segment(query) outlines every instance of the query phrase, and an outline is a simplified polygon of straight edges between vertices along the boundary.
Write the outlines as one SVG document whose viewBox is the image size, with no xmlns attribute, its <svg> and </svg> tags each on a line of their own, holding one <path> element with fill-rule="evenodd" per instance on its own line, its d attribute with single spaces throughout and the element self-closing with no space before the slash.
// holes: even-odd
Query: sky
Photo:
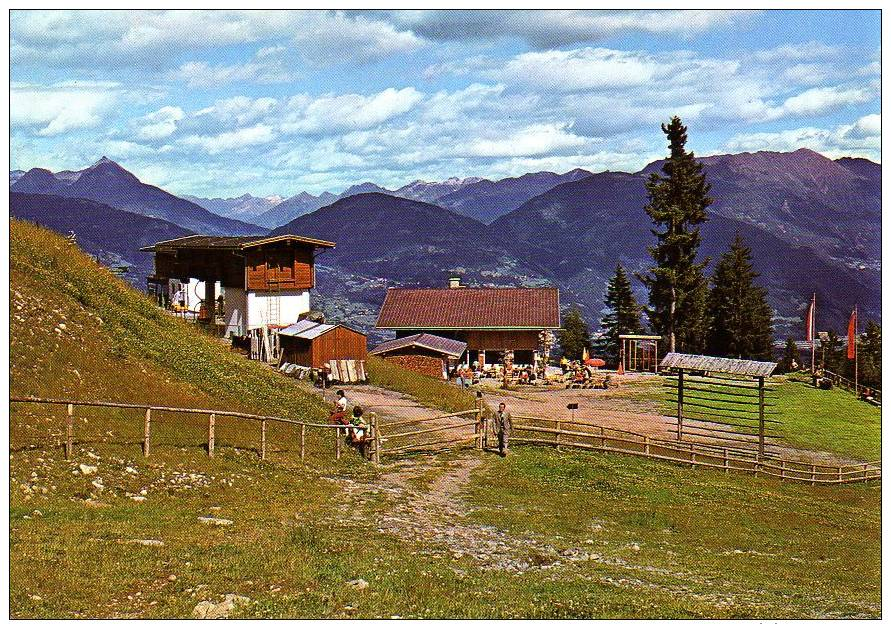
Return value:
<svg viewBox="0 0 891 624">
<path fill-rule="evenodd" d="M 666 144 L 659 125 L 678 114 L 689 128 L 689 146 L 697 155 L 810 148 L 833 158 L 852 155 L 880 161 L 880 11 L 311 11 L 233 12 L 226 11 L 88 12 L 11 11 L 11 168 L 82 169 L 106 155 L 148 182 L 175 193 L 212 197 L 334 192 L 367 180 L 393 189 L 412 181 L 470 177 L 499 178 L 546 170 L 636 171 L 665 154 Z"/>
</svg>

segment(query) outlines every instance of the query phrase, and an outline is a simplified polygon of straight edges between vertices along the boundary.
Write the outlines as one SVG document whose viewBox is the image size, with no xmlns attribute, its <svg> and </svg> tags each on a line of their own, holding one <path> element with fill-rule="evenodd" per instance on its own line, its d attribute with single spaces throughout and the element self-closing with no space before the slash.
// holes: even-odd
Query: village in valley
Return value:
<svg viewBox="0 0 891 624">
<path fill-rule="evenodd" d="M 32 95 L 13 83 L 10 189 L 10 617 L 23 618 L 879 619 L 881 615 L 881 183 L 879 102 L 868 66 L 847 72 L 827 44 L 765 35 L 751 58 L 790 83 L 739 114 L 734 135 L 721 138 L 726 114 L 694 103 L 679 85 L 709 62 L 742 85 L 763 79 L 759 69 L 727 65 L 707 41 L 749 24 L 702 26 L 697 51 L 677 55 L 670 100 L 637 119 L 543 125 L 522 98 L 532 96 L 521 66 L 546 83 L 545 64 L 566 56 L 565 80 L 579 83 L 547 106 L 568 116 L 575 98 L 598 98 L 603 88 L 637 99 L 641 84 L 591 80 L 623 52 L 596 47 L 584 28 L 621 12 L 569 12 L 574 34 L 557 27 L 562 11 L 491 13 L 523 48 L 490 34 L 467 45 L 485 45 L 461 67 L 430 61 L 426 81 L 444 81 L 435 95 L 388 88 L 379 95 L 335 95 L 312 42 L 253 24 L 262 12 L 138 12 L 111 16 L 112 48 L 181 23 L 253 26 L 267 33 L 228 50 L 233 54 L 265 44 L 240 71 L 197 60 L 162 75 L 203 94 L 120 123 L 133 142 L 95 134 L 96 149 L 114 146 L 131 157 L 102 158 L 82 170 L 71 160 L 38 159 L 39 150 L 64 149 L 67 123 L 85 140 L 96 126 L 73 115 L 64 96 L 56 120 L 16 112 Z M 410 18 L 395 12 L 280 12 L 291 28 L 385 29 L 405 47 L 393 57 L 456 53 L 452 44 L 486 12 L 431 11 Z M 95 35 L 97 12 L 12 11 L 13 79 L 42 79 L 22 50 L 40 45 L 34 24 L 52 22 Z M 807 115 L 836 124 L 860 115 L 816 146 L 811 132 L 790 143 L 762 144 L 778 120 Z M 451 145 L 436 162 L 412 152 L 417 119 L 447 135 L 480 129 L 466 153 Z M 486 122 L 493 101 L 531 119 L 505 141 L 486 130 L 487 122 L 509 133 L 504 109 Z M 878 46 L 878 12 L 840 11 L 863 36 Z M 443 165 L 464 176 L 411 181 L 414 170 L 393 174 L 402 158 L 425 173 Z M 798 83 L 810 55 L 839 70 Z M 788 26 L 789 13 L 770 11 L 731 18 Z M 817 88 L 822 99 L 860 93 L 846 106 L 804 105 Z M 634 35 L 657 50 L 675 35 L 646 28 Z M 310 164 L 285 151 L 291 136 L 317 151 Z M 503 82 L 446 92 L 472 72 Z M 267 190 L 295 178 L 312 190 L 286 197 Z M 686 20 L 690 14 L 622 12 L 624 19 Z M 162 175 L 178 151 L 206 162 Z M 518 27 L 520 16 L 550 30 L 548 45 Z M 620 138 L 603 164 L 590 152 L 612 132 Z M 302 77 L 285 72 L 290 45 L 309 68 Z M 277 97 L 314 79 L 326 92 Z M 811 11 L 815 37 L 833 20 L 827 11 Z M 376 81 L 394 79 L 370 57 L 362 61 Z M 259 195 L 220 197 L 256 183 Z M 402 152 L 393 162 L 376 160 L 394 145 Z M 252 85 L 251 97 L 229 95 L 243 83 Z M 102 64 L 78 71 L 97 80 Z M 494 70 L 501 44 L 510 60 Z M 56 97 L 49 83 L 34 93 Z M 643 47 L 632 56 L 643 72 Z"/>
</svg>

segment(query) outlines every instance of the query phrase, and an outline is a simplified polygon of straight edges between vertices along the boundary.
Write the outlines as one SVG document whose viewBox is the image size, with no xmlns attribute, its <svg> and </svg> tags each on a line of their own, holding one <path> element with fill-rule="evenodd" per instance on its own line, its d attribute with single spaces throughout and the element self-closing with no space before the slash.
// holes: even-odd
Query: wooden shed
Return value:
<svg viewBox="0 0 891 624">
<path fill-rule="evenodd" d="M 400 366 L 427 376 L 448 379 L 448 373 L 456 364 L 467 348 L 467 343 L 430 334 L 419 333 L 408 336 L 384 342 L 372 349 L 369 353 L 387 359 Z"/>
<path fill-rule="evenodd" d="M 365 334 L 340 324 L 335 325 L 303 320 L 280 330 L 279 337 L 283 361 L 313 368 L 320 368 L 331 360 L 367 360 L 367 339 Z"/>
</svg>

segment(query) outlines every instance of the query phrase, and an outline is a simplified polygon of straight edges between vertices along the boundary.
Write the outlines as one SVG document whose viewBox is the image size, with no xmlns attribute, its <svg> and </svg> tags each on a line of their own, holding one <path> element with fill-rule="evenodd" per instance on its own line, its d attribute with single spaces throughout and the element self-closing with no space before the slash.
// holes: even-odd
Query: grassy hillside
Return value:
<svg viewBox="0 0 891 624">
<path fill-rule="evenodd" d="M 381 358 L 372 356 L 368 358 L 367 363 L 369 382 L 375 385 L 412 396 L 423 405 L 448 412 L 454 412 L 467 410 L 475 408 L 475 392 L 469 389 L 462 389 L 456 385 L 419 374 L 389 362 Z"/>
<path fill-rule="evenodd" d="M 274 431 L 269 460 L 261 463 L 253 449 L 260 434 L 256 424 L 217 420 L 217 457 L 208 459 L 199 445 L 206 438 L 206 420 L 158 415 L 152 455 L 145 459 L 140 451 L 141 414 L 77 408 L 75 457 L 65 461 L 59 443 L 64 410 L 14 404 L 10 418 L 10 614 L 18 618 L 184 618 L 203 600 L 218 602 L 229 592 L 251 599 L 231 616 L 307 618 L 663 617 L 700 618 L 876 617 L 880 616 L 880 491 L 876 485 L 815 487 L 694 470 L 632 458 L 517 447 L 507 459 L 470 451 L 372 467 L 349 451 L 335 463 L 331 437 L 312 436 L 306 462 L 299 461 L 293 431 Z M 59 237 L 14 221 L 11 226 L 11 392 L 211 407 L 323 419 L 326 407 L 294 382 L 228 351 L 226 345 L 163 313 Z M 383 384 L 419 395 L 421 401 L 463 401 L 464 394 L 451 396 L 443 385 L 371 369 Z M 202 523 L 202 516 L 232 521 L 220 526 Z M 369 583 L 363 591 L 347 584 L 359 578 Z"/>
</svg>

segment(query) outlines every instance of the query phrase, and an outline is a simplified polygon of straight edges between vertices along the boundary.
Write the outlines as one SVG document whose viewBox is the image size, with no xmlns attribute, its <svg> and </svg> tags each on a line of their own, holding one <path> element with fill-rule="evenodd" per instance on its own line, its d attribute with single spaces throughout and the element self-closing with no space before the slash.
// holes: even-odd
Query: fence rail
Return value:
<svg viewBox="0 0 891 624">
<path fill-rule="evenodd" d="M 68 399 L 29 397 L 10 397 L 10 403 L 62 405 L 66 405 L 65 436 L 64 449 L 66 458 L 71 458 L 75 441 L 74 430 L 74 419 L 75 407 L 113 408 L 138 410 L 143 413 L 144 422 L 142 447 L 144 456 L 148 457 L 151 451 L 152 417 L 160 413 L 189 414 L 203 415 L 207 417 L 207 448 L 208 456 L 213 457 L 215 452 L 218 425 L 217 418 L 221 416 L 260 422 L 258 453 L 261 459 L 266 459 L 267 443 L 267 422 L 281 423 L 294 427 L 295 432 L 299 430 L 300 437 L 299 450 L 301 459 L 305 459 L 306 449 L 306 428 L 332 431 L 334 436 L 334 454 L 337 459 L 341 458 L 343 443 L 349 431 L 354 429 L 364 431 L 366 436 L 366 446 L 371 449 L 371 459 L 375 459 L 375 434 L 377 417 L 375 413 L 370 414 L 371 425 L 367 427 L 301 421 L 282 417 L 212 409 L 208 408 L 184 408 L 180 407 L 100 401 L 88 401 Z"/>
<path fill-rule="evenodd" d="M 775 477 L 785 480 L 821 484 L 855 483 L 881 478 L 881 462 L 868 462 L 849 465 L 824 465 L 780 458 L 777 454 L 758 457 L 758 453 L 750 450 L 687 442 L 681 442 L 585 423 L 542 417 L 515 416 L 513 420 L 549 423 L 549 426 L 519 424 L 514 426 L 514 431 L 528 433 L 523 437 L 516 437 L 514 441 L 612 452 L 668 461 L 682 464 L 723 470 L 725 473 L 734 472 Z"/>
<path fill-rule="evenodd" d="M 375 459 L 378 463 L 381 456 L 401 454 L 411 450 L 417 452 L 439 450 L 464 446 L 471 442 L 477 450 L 482 448 L 484 432 L 483 425 L 483 402 L 479 398 L 474 409 L 404 420 L 395 420 L 377 424 L 375 442 L 376 448 Z M 458 431 L 458 437 L 444 437 L 430 435 L 456 431 L 473 426 L 473 435 L 468 435 Z M 459 418 L 465 422 L 441 424 L 444 419 Z M 415 425 L 411 430 L 403 431 L 404 426 Z M 395 440 L 397 446 L 391 446 L 384 444 Z"/>
<path fill-rule="evenodd" d="M 853 393 L 867 389 L 871 392 L 876 403 L 881 403 L 881 390 L 869 387 L 861 383 L 856 383 L 852 380 L 826 369 L 823 369 L 823 374 L 831 380 L 836 385 L 843 389 Z"/>
</svg>

